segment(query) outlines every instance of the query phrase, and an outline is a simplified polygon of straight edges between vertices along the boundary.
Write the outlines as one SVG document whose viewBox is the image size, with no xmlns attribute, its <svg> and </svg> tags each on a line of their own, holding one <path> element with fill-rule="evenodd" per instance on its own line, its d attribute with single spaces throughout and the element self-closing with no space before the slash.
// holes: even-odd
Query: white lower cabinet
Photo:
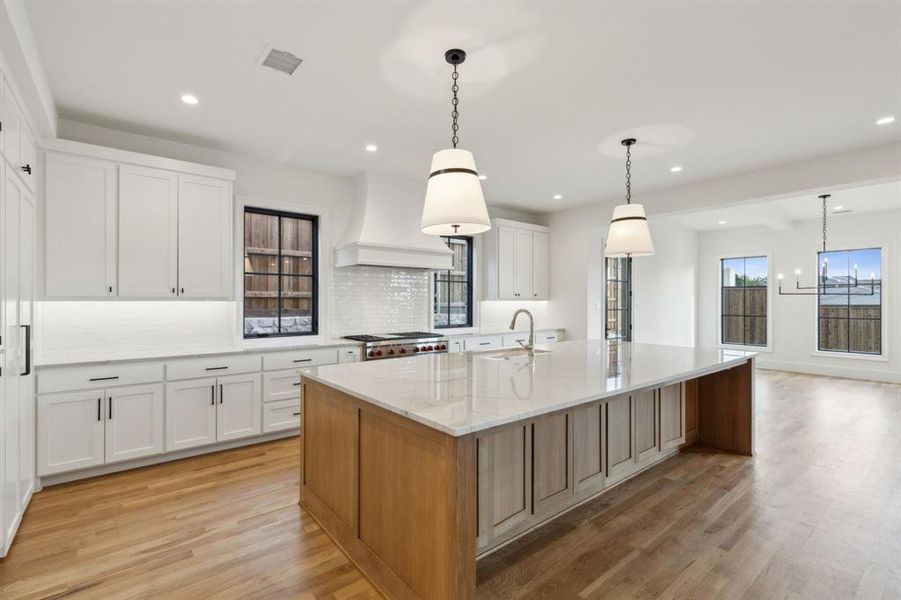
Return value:
<svg viewBox="0 0 901 600">
<path fill-rule="evenodd" d="M 267 403 L 263 404 L 263 432 L 266 433 L 299 428 L 300 424 L 301 409 L 300 408 L 300 398 Z"/>
<path fill-rule="evenodd" d="M 163 433 L 163 418 L 164 408 L 162 383 L 153 385 L 135 386 L 107 390 L 106 403 L 105 447 L 105 462 L 110 463 L 158 454 L 164 452 Z"/>
<path fill-rule="evenodd" d="M 173 382 L 166 386 L 166 451 L 178 450 L 257 435 L 261 434 L 261 379 L 259 373 Z"/>
<path fill-rule="evenodd" d="M 42 395 L 38 400 L 38 436 L 37 449 L 38 475 L 46 475 L 103 464 L 105 443 L 105 424 L 103 416 L 104 390 L 91 390 L 79 392 Z"/>
<path fill-rule="evenodd" d="M 295 368 L 277 371 L 267 372 L 263 373 L 263 398 L 265 403 L 279 401 L 299 399 L 300 389 L 300 375 Z"/>
</svg>

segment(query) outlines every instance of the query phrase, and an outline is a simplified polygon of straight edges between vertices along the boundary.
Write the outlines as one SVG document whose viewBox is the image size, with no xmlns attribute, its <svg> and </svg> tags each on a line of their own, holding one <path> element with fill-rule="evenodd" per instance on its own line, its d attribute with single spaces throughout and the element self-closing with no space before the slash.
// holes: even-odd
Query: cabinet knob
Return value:
<svg viewBox="0 0 901 600">
<path fill-rule="evenodd" d="M 32 173 L 32 169 L 29 163 L 25 165 L 20 167 L 21 170 L 26 173 L 30 175 Z"/>
</svg>

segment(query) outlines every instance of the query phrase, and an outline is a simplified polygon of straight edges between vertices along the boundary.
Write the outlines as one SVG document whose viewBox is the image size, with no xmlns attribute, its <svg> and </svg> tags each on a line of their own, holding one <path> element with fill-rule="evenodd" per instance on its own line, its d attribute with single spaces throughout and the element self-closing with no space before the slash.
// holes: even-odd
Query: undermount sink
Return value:
<svg viewBox="0 0 901 600">
<path fill-rule="evenodd" d="M 509 360 L 511 359 L 529 357 L 529 351 L 522 348 L 515 348 L 491 352 L 479 353 L 476 356 L 492 360 Z M 533 351 L 535 356 L 550 353 L 550 350 L 538 349 L 537 348 Z"/>
</svg>

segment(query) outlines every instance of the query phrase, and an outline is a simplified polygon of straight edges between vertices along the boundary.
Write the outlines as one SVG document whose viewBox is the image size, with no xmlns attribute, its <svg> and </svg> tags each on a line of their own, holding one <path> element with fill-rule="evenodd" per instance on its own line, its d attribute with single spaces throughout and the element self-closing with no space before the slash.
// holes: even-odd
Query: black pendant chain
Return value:
<svg viewBox="0 0 901 600">
<path fill-rule="evenodd" d="M 452 104 L 452 144 L 455 149 L 459 143 L 458 132 L 459 127 L 458 124 L 459 111 L 458 113 L 458 96 L 459 86 L 457 82 L 459 75 L 457 69 L 457 63 L 452 66 L 454 67 L 452 75 L 452 91 L 453 95 Z"/>
<path fill-rule="evenodd" d="M 827 239 L 827 206 L 826 202 L 830 195 L 821 195 L 822 203 L 822 223 L 823 245 L 823 253 L 827 252 L 826 251 Z"/>
<path fill-rule="evenodd" d="M 629 204 L 631 203 L 631 144 L 628 144 L 626 152 L 626 203 Z"/>
</svg>

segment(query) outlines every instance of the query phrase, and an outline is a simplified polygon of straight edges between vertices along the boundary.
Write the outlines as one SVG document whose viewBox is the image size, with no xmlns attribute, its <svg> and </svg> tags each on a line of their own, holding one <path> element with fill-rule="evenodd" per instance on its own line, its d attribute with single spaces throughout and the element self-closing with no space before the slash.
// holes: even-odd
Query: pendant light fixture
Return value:
<svg viewBox="0 0 901 600">
<path fill-rule="evenodd" d="M 808 295 L 813 296 L 830 293 L 828 290 L 842 288 L 847 290 L 846 296 L 871 296 L 875 294 L 875 274 L 871 272 L 869 284 L 863 283 L 858 279 L 858 268 L 855 264 L 853 276 L 847 275 L 845 283 L 829 283 L 828 266 L 828 257 L 824 256 L 821 266 L 817 285 L 811 286 L 800 286 L 801 269 L 795 269 L 796 288 L 794 292 L 784 292 L 782 288 L 783 273 L 777 275 L 779 295 L 792 296 Z M 822 255 L 827 253 L 827 200 L 831 197 L 830 193 L 818 196 L 822 203 Z"/>
<path fill-rule="evenodd" d="M 613 213 L 605 244 L 604 255 L 608 257 L 629 257 L 649 256 L 655 254 L 645 212 L 643 205 L 631 203 L 631 147 L 638 142 L 633 138 L 628 138 L 621 141 L 622 145 L 626 147 L 626 203 L 615 207 Z"/>
<path fill-rule="evenodd" d="M 433 155 L 421 223 L 421 232 L 438 236 L 471 235 L 485 232 L 491 228 L 489 217 L 472 152 L 458 148 L 458 116 L 458 66 L 464 62 L 466 55 L 462 49 L 450 49 L 445 54 L 445 60 L 453 66 L 452 79 L 452 148 L 441 150 Z"/>
</svg>

